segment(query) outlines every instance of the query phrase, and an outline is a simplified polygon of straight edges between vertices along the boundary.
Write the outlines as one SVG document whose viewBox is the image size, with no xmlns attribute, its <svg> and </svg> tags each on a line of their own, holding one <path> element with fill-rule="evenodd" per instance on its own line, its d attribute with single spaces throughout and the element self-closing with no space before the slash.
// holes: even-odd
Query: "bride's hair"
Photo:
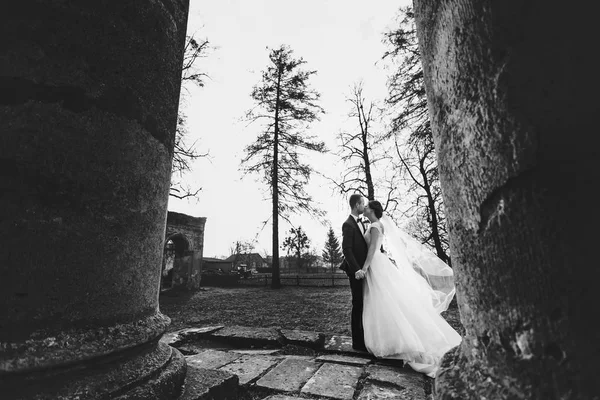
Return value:
<svg viewBox="0 0 600 400">
<path fill-rule="evenodd" d="M 378 219 L 382 218 L 383 212 L 383 208 L 380 202 L 375 200 L 371 200 L 373 201 L 369 201 L 368 206 L 374 211 L 375 215 Z"/>
</svg>

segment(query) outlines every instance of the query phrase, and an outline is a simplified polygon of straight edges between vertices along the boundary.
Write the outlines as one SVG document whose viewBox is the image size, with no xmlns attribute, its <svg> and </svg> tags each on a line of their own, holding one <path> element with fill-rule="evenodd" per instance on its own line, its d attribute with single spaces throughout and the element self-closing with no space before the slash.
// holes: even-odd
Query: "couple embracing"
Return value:
<svg viewBox="0 0 600 400">
<path fill-rule="evenodd" d="M 439 314 L 446 310 L 455 293 L 452 269 L 417 241 L 401 230 L 383 213 L 382 204 L 377 201 L 370 201 L 366 206 L 362 195 L 352 194 L 349 199 L 351 214 L 342 226 L 343 237 L 342 244 L 344 259 L 340 267 L 349 277 L 352 295 L 351 331 L 354 349 L 368 352 L 379 358 L 403 360 L 416 370 L 434 378 L 443 354 L 461 342 L 461 337 Z"/>
</svg>

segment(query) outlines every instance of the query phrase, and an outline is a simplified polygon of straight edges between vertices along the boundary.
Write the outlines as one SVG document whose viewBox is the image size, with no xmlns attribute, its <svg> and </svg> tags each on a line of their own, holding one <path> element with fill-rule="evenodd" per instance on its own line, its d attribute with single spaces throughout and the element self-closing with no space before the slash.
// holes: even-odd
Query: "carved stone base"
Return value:
<svg viewBox="0 0 600 400">
<path fill-rule="evenodd" d="M 80 400 L 89 399 L 106 398 L 123 400 L 142 399 L 177 399 L 181 394 L 186 372 L 186 364 L 183 355 L 177 350 L 161 342 L 155 342 L 128 350 L 115 355 L 110 355 L 83 363 L 24 374 L 5 374 L 0 382 L 0 391 L 3 399 L 28 400 L 54 399 L 59 400 L 76 399 Z"/>
<path fill-rule="evenodd" d="M 476 361 L 470 360 L 463 355 L 470 349 L 464 349 L 459 346 L 445 354 L 434 385 L 433 393 L 435 400 L 479 400 L 484 399 L 505 400 L 520 399 L 543 400 L 597 400 L 597 385 L 586 380 L 582 372 L 571 369 L 566 363 L 559 365 L 551 358 L 534 361 L 530 360 L 508 360 L 497 353 L 489 354 L 487 359 Z"/>
</svg>

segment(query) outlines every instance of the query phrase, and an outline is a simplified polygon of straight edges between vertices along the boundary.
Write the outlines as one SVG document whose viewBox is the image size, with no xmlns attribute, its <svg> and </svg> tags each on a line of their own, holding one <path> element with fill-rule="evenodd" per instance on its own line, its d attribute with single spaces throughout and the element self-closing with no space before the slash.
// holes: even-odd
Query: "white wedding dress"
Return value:
<svg viewBox="0 0 600 400">
<path fill-rule="evenodd" d="M 445 310 L 454 295 L 453 280 L 450 291 L 443 293 L 432 288 L 426 274 L 419 270 L 414 260 L 430 257 L 421 255 L 392 254 L 395 264 L 383 253 L 377 249 L 366 273 L 363 285 L 364 300 L 363 319 L 365 344 L 369 352 L 379 358 L 396 359 L 404 360 L 415 370 L 434 378 L 443 354 L 461 342 L 461 336 L 441 317 L 440 312 Z M 370 245 L 373 230 L 377 228 L 380 232 L 376 249 L 380 248 L 385 236 L 384 225 L 380 221 L 373 222 L 365 235 L 366 242 Z M 421 247 L 417 250 L 406 245 L 406 239 L 399 248 L 403 252 L 422 252 Z M 385 229 L 394 230 L 385 223 Z M 385 250 L 392 246 L 384 245 Z M 452 275 L 451 269 L 442 263 L 448 269 Z"/>
</svg>

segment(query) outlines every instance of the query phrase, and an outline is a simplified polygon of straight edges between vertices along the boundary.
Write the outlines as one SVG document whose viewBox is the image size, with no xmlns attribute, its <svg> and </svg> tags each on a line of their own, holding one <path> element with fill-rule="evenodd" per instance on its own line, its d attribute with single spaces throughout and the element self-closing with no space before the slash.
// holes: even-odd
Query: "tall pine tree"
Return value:
<svg viewBox="0 0 600 400">
<path fill-rule="evenodd" d="M 324 261 L 330 263 L 333 274 L 334 272 L 335 265 L 340 264 L 343 258 L 343 255 L 341 251 L 339 242 L 336 236 L 332 227 L 330 227 L 327 236 L 327 240 L 324 247 L 322 254 Z"/>
<path fill-rule="evenodd" d="M 296 59 L 292 57 L 292 49 L 283 45 L 271 51 L 269 56 L 270 64 L 262 74 L 262 81 L 254 87 L 251 96 L 256 102 L 256 106 L 248 112 L 248 119 L 252 122 L 259 120 L 264 121 L 264 131 L 259 135 L 254 143 L 245 148 L 246 156 L 241 161 L 246 173 L 257 173 L 262 174 L 264 181 L 268 186 L 272 201 L 272 222 L 273 226 L 272 245 L 273 261 L 272 288 L 281 288 L 279 269 L 279 216 L 287 220 L 291 213 L 308 212 L 311 216 L 320 217 L 324 214 L 312 205 L 312 197 L 305 191 L 304 187 L 314 169 L 307 164 L 301 162 L 299 151 L 307 151 L 326 152 L 324 143 L 307 134 L 305 130 L 311 122 L 316 121 L 323 110 L 317 103 L 321 94 L 308 86 L 308 80 L 317 71 L 306 71 L 299 68 L 306 63 L 302 58 Z"/>
</svg>

